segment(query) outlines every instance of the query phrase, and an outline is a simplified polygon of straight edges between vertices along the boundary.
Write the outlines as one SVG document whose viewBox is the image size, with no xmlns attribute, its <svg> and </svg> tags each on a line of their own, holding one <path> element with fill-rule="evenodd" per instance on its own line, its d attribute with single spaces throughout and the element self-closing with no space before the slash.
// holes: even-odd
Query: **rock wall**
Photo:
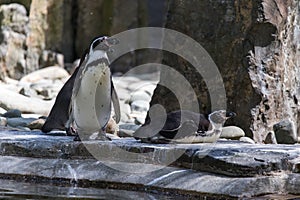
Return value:
<svg viewBox="0 0 300 200">
<path fill-rule="evenodd" d="M 194 0 L 188 1 L 175 0 L 170 2 L 166 27 L 187 34 L 198 42 L 206 49 L 217 65 L 222 76 L 227 95 L 227 109 L 237 113 L 236 117 L 230 122 L 243 128 L 249 136 L 253 137 L 258 142 L 263 142 L 265 135 L 272 130 L 273 124 L 286 117 L 291 118 L 296 124 L 298 113 L 299 61 L 299 1 L 285 0 L 263 0 L 247 1 L 230 0 L 198 1 Z M 208 92 L 201 76 L 187 62 L 176 56 L 165 53 L 163 59 L 164 64 L 171 66 L 183 74 L 193 87 L 200 103 L 200 111 L 206 113 L 211 112 Z M 161 103 L 168 110 L 178 109 L 178 102 L 170 90 L 157 86 L 151 104 Z M 168 75 L 161 74 L 161 80 L 169 79 Z"/>
<path fill-rule="evenodd" d="M 6 76 L 20 78 L 26 69 L 26 62 L 25 58 L 26 56 L 26 52 L 24 48 L 26 43 L 26 35 L 28 32 L 28 19 L 26 9 L 18 4 L 11 4 L 7 5 L 0 6 L 0 68 L 0 79 L 2 79 Z"/>
<path fill-rule="evenodd" d="M 0 38 L 0 49 L 3 48 L 2 52 L 7 52 L 7 46 L 13 46 L 9 48 L 20 49 L 23 54 L 19 53 L 14 59 L 22 63 L 11 63 L 8 57 L 0 54 L 0 61 L 1 79 L 6 76 L 17 79 L 21 78 L 22 75 L 29 73 L 37 69 L 53 65 L 57 65 L 62 66 L 66 63 L 71 63 L 76 59 L 80 57 L 85 49 L 93 38 L 100 35 L 112 35 L 130 29 L 145 26 L 162 26 L 165 14 L 166 2 L 158 0 L 119 1 L 120 0 L 90 0 L 88 1 L 80 0 L 2 0 L 0 5 L 6 6 L 12 3 L 17 3 L 25 6 L 21 10 L 8 11 L 4 10 L 6 13 L 17 12 L 16 15 L 22 15 L 27 21 L 17 22 L 21 26 L 26 26 L 26 31 L 22 33 L 22 41 L 18 41 L 17 48 L 13 45 L 6 43 L 17 43 L 12 38 L 16 35 L 9 34 L 4 40 Z M 143 62 L 144 57 L 149 57 L 147 53 L 138 53 L 125 56 L 121 59 L 112 67 L 114 71 L 126 71 L 132 67 Z M 6 35 L 2 32 L 15 21 L 7 23 L 0 18 L 1 31 L 0 35 Z M 151 57 L 157 57 L 157 54 Z M 147 18 L 151 16 L 150 20 Z"/>
<path fill-rule="evenodd" d="M 291 0 L 287 1 L 283 0 L 264 0 L 262 4 L 264 9 L 264 14 L 266 21 L 276 28 L 276 34 L 274 39 L 269 45 L 263 46 L 255 46 L 250 55 L 250 63 L 249 74 L 251 78 L 253 86 L 260 95 L 262 99 L 256 107 L 251 110 L 253 122 L 251 125 L 251 129 L 255 134 L 256 141 L 262 141 L 268 132 L 273 131 L 273 125 L 285 120 L 289 120 L 293 129 L 299 136 L 300 126 L 299 120 L 300 118 L 299 107 L 300 89 L 299 91 L 300 77 L 300 6 L 300 2 Z"/>
</svg>

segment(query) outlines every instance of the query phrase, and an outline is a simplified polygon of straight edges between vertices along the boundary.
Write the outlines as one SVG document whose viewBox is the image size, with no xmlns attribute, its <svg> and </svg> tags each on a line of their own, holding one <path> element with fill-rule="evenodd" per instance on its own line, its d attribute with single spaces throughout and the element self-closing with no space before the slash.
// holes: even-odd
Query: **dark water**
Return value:
<svg viewBox="0 0 300 200">
<path fill-rule="evenodd" d="M 17 181 L 11 180 L 0 180 L 0 199 L 16 199 L 20 200 L 27 199 L 25 200 L 42 199 L 65 199 L 69 200 L 72 199 L 99 199 L 116 200 L 120 199 L 124 200 L 131 199 L 144 200 L 173 199 L 187 199 L 182 196 L 164 195 L 155 194 L 143 192 L 129 191 L 123 190 L 105 189 L 91 188 L 69 187 L 65 187 L 57 186 L 42 184 L 36 184 Z"/>
</svg>

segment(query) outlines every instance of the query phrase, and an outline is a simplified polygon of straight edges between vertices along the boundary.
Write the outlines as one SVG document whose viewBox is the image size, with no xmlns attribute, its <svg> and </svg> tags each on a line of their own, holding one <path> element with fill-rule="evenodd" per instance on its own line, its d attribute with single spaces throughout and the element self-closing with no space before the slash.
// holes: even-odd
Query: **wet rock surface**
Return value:
<svg viewBox="0 0 300 200">
<path fill-rule="evenodd" d="M 255 145 L 234 141 L 226 141 L 220 140 L 215 144 L 145 144 L 131 138 L 115 139 L 111 141 L 105 141 L 73 142 L 73 137 L 63 136 L 65 132 L 50 133 L 46 135 L 39 131 L 23 131 L 1 130 L 0 135 L 0 177 L 13 179 L 24 178 L 28 180 L 63 180 L 74 183 L 78 186 L 99 186 L 104 183 L 108 185 L 120 184 L 119 189 L 131 190 L 130 186 L 142 190 L 150 189 L 173 190 L 185 194 L 189 193 L 219 197 L 223 196 L 234 197 L 248 197 L 271 193 L 287 193 L 300 194 L 298 189 L 300 185 L 299 163 L 300 145 Z M 96 155 L 98 160 L 93 157 L 94 150 L 101 153 Z"/>
</svg>

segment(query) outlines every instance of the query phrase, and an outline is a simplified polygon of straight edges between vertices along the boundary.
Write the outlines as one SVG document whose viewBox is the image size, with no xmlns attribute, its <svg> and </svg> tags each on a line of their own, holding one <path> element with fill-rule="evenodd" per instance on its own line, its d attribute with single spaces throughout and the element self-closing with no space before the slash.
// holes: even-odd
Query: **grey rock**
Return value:
<svg viewBox="0 0 300 200">
<path fill-rule="evenodd" d="M 48 50 L 44 50 L 42 53 L 42 54 L 39 61 L 41 66 L 46 67 L 53 66 L 57 66 L 64 67 L 64 58 L 63 54 L 57 53 L 53 51 Z"/>
<path fill-rule="evenodd" d="M 0 126 L 6 126 L 7 124 L 7 118 L 3 117 L 0 117 Z"/>
<path fill-rule="evenodd" d="M 125 101 L 120 101 L 121 113 L 128 114 L 128 116 L 131 112 L 131 108 L 130 105 L 124 102 Z"/>
<path fill-rule="evenodd" d="M 236 126 L 227 126 L 222 128 L 222 132 L 220 137 L 222 138 L 233 139 L 238 139 L 245 136 L 245 135 L 244 131 L 240 128 Z"/>
<path fill-rule="evenodd" d="M 20 92 L 18 93 L 28 97 L 37 97 L 38 95 L 36 91 L 36 90 L 29 88 L 31 87 L 26 86 L 20 89 L 22 90 L 18 91 Z"/>
<path fill-rule="evenodd" d="M 146 112 L 134 111 L 130 114 L 130 117 L 134 119 L 134 123 L 138 125 L 144 124 L 147 113 Z"/>
<path fill-rule="evenodd" d="M 26 41 L 27 49 L 27 57 L 26 62 L 29 69 L 29 73 L 42 67 L 47 67 L 48 65 L 43 60 L 43 52 L 46 50 L 50 50 L 54 49 L 58 51 L 62 51 L 63 37 L 63 26 L 64 22 L 63 1 L 58 1 L 50 0 L 46 1 L 32 0 L 30 8 L 29 19 L 29 24 L 28 24 L 30 31 L 27 37 L 27 43 Z M 44 63 L 47 66 L 43 66 Z"/>
<path fill-rule="evenodd" d="M 133 135 L 134 131 L 132 130 L 123 129 L 119 129 L 118 133 L 116 134 L 120 137 L 133 137 Z"/>
<path fill-rule="evenodd" d="M 7 125 L 11 126 L 12 127 L 26 127 L 31 123 L 37 119 L 33 118 L 25 118 L 19 117 L 17 118 L 8 118 L 7 121 Z"/>
<path fill-rule="evenodd" d="M 119 127 L 120 128 L 118 134 L 119 137 L 132 137 L 134 132 L 136 131 L 134 130 L 137 130 L 140 126 L 135 124 L 129 123 L 125 123 L 127 124 L 120 124 Z"/>
<path fill-rule="evenodd" d="M 132 119 L 131 116 L 129 114 L 125 113 L 121 113 L 121 122 L 124 123 L 130 123 L 134 121 L 133 117 Z"/>
<path fill-rule="evenodd" d="M 155 84 L 153 83 L 154 84 L 149 84 L 143 87 L 143 90 L 151 96 L 152 96 L 154 91 L 156 87 L 156 82 Z"/>
<path fill-rule="evenodd" d="M 132 102 L 140 100 L 150 102 L 151 98 L 151 96 L 147 93 L 144 91 L 137 91 L 132 93 L 130 98 L 130 102 Z"/>
<path fill-rule="evenodd" d="M 286 119 L 276 124 L 274 124 L 273 129 L 275 134 L 276 140 L 278 144 L 293 144 L 297 143 L 297 134 L 295 129 L 295 125 L 290 119 Z"/>
<path fill-rule="evenodd" d="M 25 60 L 26 56 L 26 52 L 23 47 L 25 46 L 26 40 L 26 35 L 28 31 L 28 25 L 27 27 L 28 20 L 27 13 L 25 7 L 19 4 L 5 4 L 0 6 L 0 36 L 1 34 L 0 41 L 0 68 L 2 72 L 0 76 L 2 79 L 7 76 L 17 79 L 20 79 L 26 70 L 26 62 Z"/>
<path fill-rule="evenodd" d="M 27 12 L 24 6 L 19 4 L 13 3 L 11 4 L 1 5 L 0 9 L 1 15 L 2 16 L 1 19 L 2 20 L 1 25 L 7 27 L 11 28 L 12 32 L 23 33 L 23 34 L 27 33 L 27 27 L 26 25 L 28 21 Z"/>
<path fill-rule="evenodd" d="M 32 89 L 40 96 L 44 99 L 52 99 L 56 97 L 60 89 L 62 88 L 63 84 L 62 82 L 55 81 L 47 79 L 43 79 L 39 81 L 30 85 L 31 90 Z"/>
<path fill-rule="evenodd" d="M 134 111 L 143 112 L 147 112 L 149 108 L 149 102 L 141 100 L 137 100 L 131 103 L 131 109 Z"/>
<path fill-rule="evenodd" d="M 36 98 L 32 98 L 26 97 L 15 92 L 0 87 L 0 94 L 6 94 L 4 95 L 0 95 L 0 104 L 6 109 L 17 109 L 25 113 L 36 113 L 44 115 L 48 115 L 52 106 L 54 102 L 52 101 L 44 101 Z"/>
<path fill-rule="evenodd" d="M 121 88 L 117 86 L 116 87 L 117 93 L 119 98 L 121 101 L 125 101 L 130 99 L 130 95 L 129 91 L 123 88 Z"/>
<path fill-rule="evenodd" d="M 264 141 L 265 144 L 277 144 L 276 137 L 275 138 L 275 133 L 272 131 L 270 131 L 267 135 Z"/>
<path fill-rule="evenodd" d="M 7 112 L 7 110 L 3 109 L 5 108 L 0 107 L 0 116 Z"/>
<path fill-rule="evenodd" d="M 120 129 L 131 130 L 133 131 L 137 130 L 140 126 L 135 124 L 127 123 L 125 124 L 120 124 L 119 127 Z"/>
<path fill-rule="evenodd" d="M 11 118 L 16 118 L 21 117 L 22 114 L 20 110 L 16 109 L 12 109 L 10 110 L 9 110 L 1 116 L 4 116 L 2 117 Z"/>
<path fill-rule="evenodd" d="M 239 138 L 239 141 L 242 142 L 253 144 L 255 144 L 255 141 L 248 137 L 243 137 Z"/>
<path fill-rule="evenodd" d="M 35 129 L 41 129 L 45 122 L 45 119 L 37 119 L 33 121 L 28 124 L 27 127 L 32 130 Z"/>
<path fill-rule="evenodd" d="M 23 77 L 20 81 L 22 83 L 36 83 L 42 81 L 53 80 L 60 79 L 64 79 L 68 77 L 69 77 L 69 73 L 64 69 L 62 67 L 56 66 L 51 66 L 33 72 Z"/>
</svg>

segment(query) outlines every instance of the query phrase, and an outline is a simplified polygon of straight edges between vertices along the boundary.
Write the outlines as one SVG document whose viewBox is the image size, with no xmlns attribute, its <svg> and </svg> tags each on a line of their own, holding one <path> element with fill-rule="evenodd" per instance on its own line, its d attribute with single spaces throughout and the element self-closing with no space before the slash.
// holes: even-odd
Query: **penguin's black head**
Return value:
<svg viewBox="0 0 300 200">
<path fill-rule="evenodd" d="M 107 42 L 105 42 L 108 37 L 107 36 L 103 36 L 101 37 L 97 37 L 94 39 L 93 40 L 91 44 L 90 45 L 90 52 L 92 52 L 96 50 L 96 48 L 100 50 L 106 50 L 109 46 L 109 45 L 105 43 Z"/>
<path fill-rule="evenodd" d="M 110 38 L 106 36 L 101 36 L 103 37 L 98 37 L 94 38 L 90 45 L 89 53 L 93 53 L 95 51 L 100 50 L 105 51 L 109 51 L 109 48 L 113 45 L 115 45 L 119 43 L 119 41 L 115 38 Z"/>
</svg>

